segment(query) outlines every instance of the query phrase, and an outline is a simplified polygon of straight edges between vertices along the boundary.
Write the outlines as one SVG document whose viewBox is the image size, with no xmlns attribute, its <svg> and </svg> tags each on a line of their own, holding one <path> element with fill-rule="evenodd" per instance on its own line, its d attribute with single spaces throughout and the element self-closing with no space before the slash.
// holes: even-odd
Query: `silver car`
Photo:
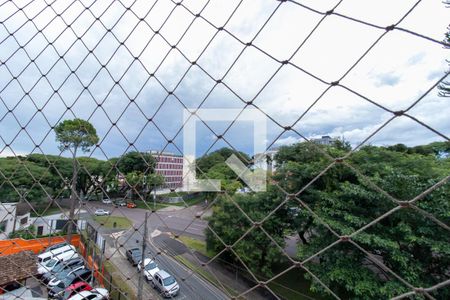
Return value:
<svg viewBox="0 0 450 300">
<path fill-rule="evenodd" d="M 161 271 L 156 272 L 154 276 L 154 280 L 152 282 L 153 288 L 157 289 L 161 294 L 164 297 L 173 297 L 177 295 L 179 291 L 180 288 L 177 282 L 174 277 L 165 271 L 163 270 L 159 270 Z"/>
<path fill-rule="evenodd" d="M 97 216 L 103 216 L 108 215 L 111 213 L 107 210 L 101 209 L 96 209 L 95 214 Z"/>
</svg>

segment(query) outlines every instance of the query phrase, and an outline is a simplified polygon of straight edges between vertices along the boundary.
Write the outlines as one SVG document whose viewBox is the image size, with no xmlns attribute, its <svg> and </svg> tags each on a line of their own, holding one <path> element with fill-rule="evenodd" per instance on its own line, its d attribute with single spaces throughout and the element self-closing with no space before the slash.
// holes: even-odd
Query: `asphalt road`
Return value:
<svg viewBox="0 0 450 300">
<path fill-rule="evenodd" d="M 210 283 L 201 278 L 181 264 L 170 257 L 169 253 L 164 253 L 168 247 L 161 252 L 151 238 L 156 237 L 161 231 L 166 232 L 179 233 L 183 232 L 198 238 L 204 238 L 204 230 L 206 227 L 207 222 L 194 217 L 201 212 L 201 208 L 197 207 L 191 207 L 189 208 L 173 211 L 158 211 L 154 213 L 149 212 L 149 216 L 147 224 L 148 232 L 148 240 L 146 246 L 158 264 L 160 269 L 164 269 L 174 276 L 180 285 L 180 291 L 176 299 L 227 299 L 231 298 Z M 97 202 L 89 202 L 86 207 L 88 213 L 92 215 L 96 208 L 102 208 L 110 210 L 114 216 L 124 216 L 133 222 L 133 227 L 138 228 L 138 232 L 132 229 L 127 231 L 118 238 L 118 243 L 123 245 L 123 249 L 138 247 L 142 247 L 142 243 L 144 228 L 142 225 L 145 220 L 145 214 L 147 210 L 135 208 L 131 209 L 123 207 L 117 208 Z M 171 253 L 176 255 L 182 253 Z M 120 252 L 124 254 L 125 250 Z"/>
<path fill-rule="evenodd" d="M 152 213 L 147 210 L 136 208 L 132 209 L 124 207 L 115 208 L 111 205 L 108 205 L 97 202 L 88 202 L 86 208 L 91 215 L 93 214 L 96 208 L 101 208 L 106 209 L 112 212 L 112 215 L 119 216 L 124 216 L 131 220 L 135 225 L 140 226 L 145 221 L 145 213 L 149 212 L 149 216 L 148 223 L 150 231 L 151 232 L 156 229 L 162 231 L 166 231 L 178 234 L 184 232 L 185 234 L 194 236 L 200 239 L 204 239 L 204 230 L 207 226 L 207 222 L 195 217 L 202 212 L 201 207 L 197 206 L 170 211 L 163 211 L 159 210 L 154 213 Z"/>
<path fill-rule="evenodd" d="M 159 251 L 154 247 L 152 243 L 148 242 L 147 244 L 147 248 L 159 266 L 160 269 L 163 269 L 174 276 L 180 286 L 180 291 L 176 298 L 177 299 L 229 299 L 229 297 L 213 285 L 202 279 L 182 265 L 170 257 L 163 253 L 157 254 Z M 142 227 L 139 232 L 133 231 L 129 231 L 120 237 L 118 241 L 119 243 L 123 244 L 125 249 L 135 247 L 142 247 L 142 243 L 137 243 L 136 241 L 142 241 L 143 231 Z"/>
</svg>

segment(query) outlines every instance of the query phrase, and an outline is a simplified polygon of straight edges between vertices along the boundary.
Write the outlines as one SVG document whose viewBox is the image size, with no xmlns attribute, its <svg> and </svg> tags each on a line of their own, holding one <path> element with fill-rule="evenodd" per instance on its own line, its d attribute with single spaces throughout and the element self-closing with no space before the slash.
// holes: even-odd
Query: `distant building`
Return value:
<svg viewBox="0 0 450 300">
<path fill-rule="evenodd" d="M 30 216 L 30 212 L 22 212 L 18 211 L 17 207 L 18 203 L 0 203 L 0 240 L 8 239 L 9 234 L 15 231 L 24 229 L 29 227 L 31 223 Z"/>
<path fill-rule="evenodd" d="M 183 184 L 183 156 L 167 152 L 152 151 L 150 153 L 156 159 L 155 173 L 162 175 L 164 178 L 164 184 L 163 188 L 174 189 L 178 188 L 182 188 Z"/>
<path fill-rule="evenodd" d="M 311 139 L 309 140 L 317 144 L 330 146 L 331 145 L 337 141 L 339 140 L 337 138 L 333 138 L 327 135 L 326 135 L 319 138 Z"/>
</svg>

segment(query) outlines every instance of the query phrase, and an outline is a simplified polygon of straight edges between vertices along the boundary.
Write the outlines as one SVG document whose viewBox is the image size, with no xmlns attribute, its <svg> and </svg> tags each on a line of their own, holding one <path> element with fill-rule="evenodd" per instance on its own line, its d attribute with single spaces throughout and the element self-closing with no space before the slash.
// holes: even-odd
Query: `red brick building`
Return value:
<svg viewBox="0 0 450 300">
<path fill-rule="evenodd" d="M 174 189 L 182 187 L 183 183 L 183 156 L 171 153 L 165 152 L 151 151 L 152 156 L 156 159 L 155 173 L 163 175 L 165 181 L 164 188 Z"/>
</svg>

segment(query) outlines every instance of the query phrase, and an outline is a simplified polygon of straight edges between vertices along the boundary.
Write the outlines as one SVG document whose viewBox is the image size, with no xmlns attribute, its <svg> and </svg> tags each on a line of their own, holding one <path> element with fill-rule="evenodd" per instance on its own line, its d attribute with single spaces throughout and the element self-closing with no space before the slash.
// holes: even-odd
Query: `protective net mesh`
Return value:
<svg viewBox="0 0 450 300">
<path fill-rule="evenodd" d="M 426 89 L 409 86 L 415 96 L 407 105 L 399 108 L 386 100 L 371 96 L 372 88 L 362 89 L 351 78 L 364 63 L 377 63 L 369 56 L 383 48 L 383 42 L 396 33 L 430 47 L 444 48 L 450 45 L 402 25 L 420 8 L 421 0 L 405 6 L 393 23 L 380 25 L 346 12 L 351 5 L 342 0 L 319 7 L 298 1 L 234 1 L 222 7 L 219 1 L 56 1 L 3 1 L 0 6 L 0 155 L 4 156 L 0 176 L 2 232 L 13 219 L 15 235 L 34 239 L 34 248 L 20 243 L 0 244 L 4 263 L 13 265 L 25 275 L 0 282 L 30 288 L 30 280 L 38 288 L 50 284 L 37 271 L 26 268 L 11 255 L 21 251 L 40 249 L 61 241 L 61 232 L 73 232 L 71 239 L 78 247 L 72 257 L 80 257 L 92 275 L 80 275 L 81 281 L 106 288 L 112 299 L 174 297 L 190 299 L 267 298 L 313 299 L 317 296 L 342 299 L 360 296 L 367 299 L 380 297 L 364 291 L 364 279 L 345 291 L 335 286 L 350 284 L 340 279 L 353 265 L 337 267 L 331 256 L 347 255 L 367 266 L 361 277 L 374 277 L 380 290 L 397 289 L 397 293 L 384 295 L 397 299 L 414 297 L 445 299 L 450 282 L 448 241 L 449 221 L 448 191 L 449 169 L 429 179 L 414 177 L 419 183 L 413 193 L 398 195 L 358 163 L 364 159 L 358 154 L 378 135 L 396 122 L 408 122 L 436 139 L 450 142 L 445 127 L 431 126 L 414 112 L 446 79 L 448 72 L 438 74 Z M 198 156 L 207 156 L 220 147 L 227 147 L 247 164 L 257 164 L 242 152 L 233 135 L 242 130 L 239 124 L 240 114 L 248 110 L 257 110 L 276 134 L 267 140 L 266 155 L 289 135 L 301 142 L 299 148 L 314 152 L 320 158 L 308 177 L 302 177 L 287 163 L 270 176 L 263 209 L 256 211 L 256 205 L 230 187 L 219 192 L 186 193 L 179 181 L 193 171 L 183 173 L 183 108 L 195 112 L 203 108 L 233 108 L 241 111 L 221 129 L 197 115 L 203 129 L 200 139 L 204 149 Z M 367 131 L 358 142 L 335 151 L 312 140 L 305 130 L 323 111 L 322 103 L 337 97 L 337 90 L 357 108 L 368 104 L 381 121 Z M 395 245 L 375 236 L 374 231 L 404 225 L 395 222 L 396 215 L 405 211 L 413 227 L 419 221 L 427 224 L 426 229 L 418 233 L 425 248 L 432 248 L 430 239 L 439 241 L 420 265 L 435 265 L 432 283 L 422 287 L 420 269 L 409 268 L 407 259 L 401 258 L 410 250 L 407 245 Z M 329 20 L 345 23 L 367 32 L 367 39 L 352 43 L 351 52 L 337 70 L 328 70 L 319 54 L 328 52 L 339 61 L 339 45 L 315 42 L 323 27 L 329 27 Z M 287 77 L 286 72 L 309 83 L 315 92 L 305 94 L 303 110 L 290 112 L 281 119 L 269 99 L 271 85 Z M 97 128 L 99 139 L 76 149 L 58 135 L 58 124 L 76 117 L 91 123 Z M 154 277 L 151 284 L 144 282 L 144 273 L 134 267 L 144 256 L 152 259 L 176 279 L 180 287 L 166 290 Z M 348 226 L 336 223 L 332 212 L 340 198 L 353 197 L 352 206 L 358 213 L 367 209 L 365 218 L 347 220 Z M 312 187 L 323 184 L 332 176 L 348 193 L 332 199 L 321 193 L 325 206 L 310 200 Z M 287 230 L 298 217 L 306 220 L 304 234 L 293 245 L 308 244 L 307 250 L 287 250 L 293 232 Z M 310 21 L 305 28 L 285 27 L 287 33 L 273 32 L 286 12 Z M 268 272 L 263 263 L 271 254 L 284 262 Z M 397 173 L 393 168 L 392 184 L 408 184 L 411 177 Z M 164 204 L 156 193 L 163 185 L 167 198 L 182 201 L 175 205 Z M 298 291 L 297 286 L 306 279 L 317 294 Z M 268 34 L 279 50 L 269 50 L 260 37 Z M 302 60 L 302 51 L 318 51 L 315 61 Z M 213 244 L 212 251 L 199 250 L 206 236 Z M 217 179 L 199 166 L 196 177 Z M 226 221 L 219 211 L 234 212 L 236 218 Z M 92 132 L 87 123 L 78 123 L 79 132 Z M 220 228 L 220 222 L 231 222 L 227 236 Z M 291 283 L 279 279 L 301 273 Z M 442 201 L 430 210 L 423 204 Z M 344 117 L 337 110 L 336 128 Z M 390 256 L 374 249 L 391 249 Z M 239 175 L 235 174 L 228 181 L 239 182 Z M 255 252 L 269 245 L 270 252 Z M 236 24 L 244 24 L 242 31 L 236 30 Z M 61 148 L 56 153 L 55 136 Z M 350 177 L 359 185 L 349 186 Z M 360 194 L 363 188 L 369 192 L 365 197 Z M 26 298 L 24 289 L 17 297 Z M 250 84 L 244 78 L 255 76 Z M 373 115 L 362 115 L 368 122 Z"/>
</svg>

